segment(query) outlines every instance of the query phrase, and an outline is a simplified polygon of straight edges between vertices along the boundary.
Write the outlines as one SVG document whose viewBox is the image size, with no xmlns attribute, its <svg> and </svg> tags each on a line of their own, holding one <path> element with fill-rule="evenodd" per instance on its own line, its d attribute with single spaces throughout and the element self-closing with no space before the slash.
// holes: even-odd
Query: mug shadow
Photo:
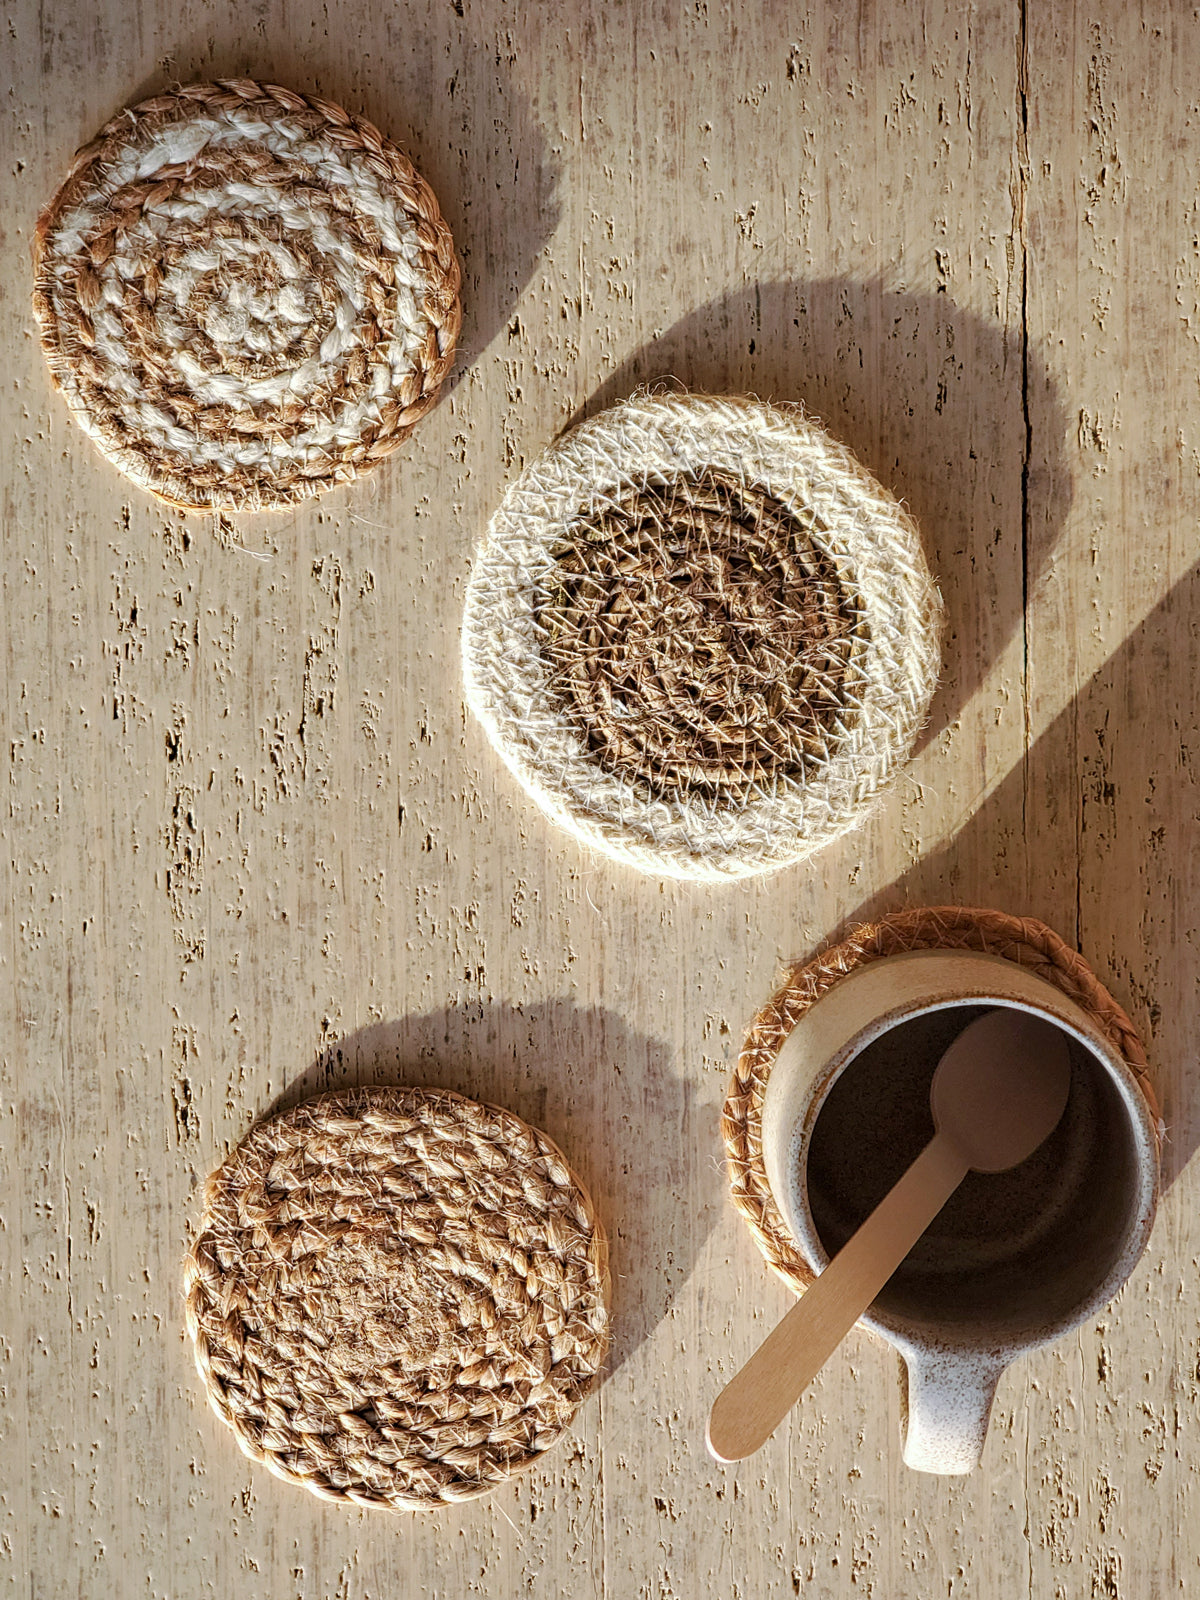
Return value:
<svg viewBox="0 0 1200 1600">
<path fill-rule="evenodd" d="M 453 1090 L 507 1108 L 550 1135 L 591 1194 L 610 1243 L 612 1346 L 600 1378 L 607 1383 L 668 1315 L 723 1207 L 725 1186 L 717 1163 L 695 1162 L 694 1151 L 716 1147 L 716 1110 L 699 1103 L 693 1085 L 676 1075 L 669 1046 L 632 1030 L 617 1014 L 599 1007 L 580 1008 L 564 998 L 524 1007 L 488 1002 L 399 1018 L 357 1030 L 326 1048 L 262 1115 L 279 1113 L 316 1094 L 368 1085 L 422 1085 Z"/>
<path fill-rule="evenodd" d="M 725 291 L 634 352 L 589 398 L 571 425 L 621 400 L 637 387 L 672 380 L 706 393 L 752 393 L 765 400 L 800 401 L 909 508 L 919 527 L 946 605 L 943 674 L 919 749 L 952 724 L 1023 624 L 1025 595 L 1054 549 L 1071 503 L 1071 479 L 1061 453 L 1068 420 L 1049 375 L 1034 350 L 1023 350 L 1020 333 L 956 306 L 947 294 L 915 295 L 887 288 L 882 282 L 840 278 L 751 283 Z M 1039 507 L 1037 529 L 1028 528 L 1027 505 Z"/>
<path fill-rule="evenodd" d="M 1164 1194 L 1180 1178 L 1200 1144 L 1195 1035 L 1200 853 L 1194 848 L 1200 808 L 1200 630 L 1200 564 L 1183 577 L 1124 641 L 955 835 L 860 905 L 832 937 L 903 906 L 950 903 L 987 906 L 1044 919 L 1083 954 L 1141 1032 L 1166 1126 L 1161 1165 Z M 1064 926 L 1054 912 L 1066 903 L 1074 907 L 1073 926 Z M 1165 684 L 1170 683 L 1170 711 L 1164 713 Z"/>
</svg>

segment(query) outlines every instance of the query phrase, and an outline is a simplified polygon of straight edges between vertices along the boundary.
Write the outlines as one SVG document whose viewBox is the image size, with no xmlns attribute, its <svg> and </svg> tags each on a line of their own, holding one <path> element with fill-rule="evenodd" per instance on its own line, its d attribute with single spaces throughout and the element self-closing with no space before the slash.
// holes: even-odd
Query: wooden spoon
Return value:
<svg viewBox="0 0 1200 1600">
<path fill-rule="evenodd" d="M 1021 1010 L 1001 1007 L 972 1022 L 941 1057 L 929 1091 L 936 1136 L 717 1398 L 709 1418 L 706 1443 L 716 1460 L 730 1463 L 750 1455 L 769 1437 L 861 1315 L 873 1301 L 971 1169 L 997 1173 L 1031 1156 L 1058 1124 L 1066 1104 L 1071 1076 L 1067 1036 L 1050 1021 Z"/>
</svg>

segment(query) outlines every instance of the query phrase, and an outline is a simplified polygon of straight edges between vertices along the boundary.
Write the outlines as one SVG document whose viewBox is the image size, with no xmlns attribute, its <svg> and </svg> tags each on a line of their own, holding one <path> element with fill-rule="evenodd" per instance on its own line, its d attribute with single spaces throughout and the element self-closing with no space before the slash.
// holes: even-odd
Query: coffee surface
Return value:
<svg viewBox="0 0 1200 1600">
<path fill-rule="evenodd" d="M 1125 1221 L 1112 1197 L 1120 1192 L 1119 1171 L 1132 1157 L 1110 1080 L 1087 1050 L 1072 1041 L 1071 1088 L 1065 1113 L 1053 1133 L 1026 1161 L 1001 1173 L 970 1172 L 880 1296 L 876 1306 L 902 1316 L 940 1320 L 1000 1319 L 1012 1326 L 1067 1310 L 1105 1273 L 1107 1260 L 1118 1248 Z M 809 1202 L 818 1235 L 830 1256 L 842 1247 L 935 1135 L 928 1095 L 938 1061 L 961 1031 L 990 1007 L 975 1005 L 949 1008 L 907 1021 L 879 1037 L 848 1065 L 829 1092 L 814 1125 L 807 1165 Z"/>
</svg>

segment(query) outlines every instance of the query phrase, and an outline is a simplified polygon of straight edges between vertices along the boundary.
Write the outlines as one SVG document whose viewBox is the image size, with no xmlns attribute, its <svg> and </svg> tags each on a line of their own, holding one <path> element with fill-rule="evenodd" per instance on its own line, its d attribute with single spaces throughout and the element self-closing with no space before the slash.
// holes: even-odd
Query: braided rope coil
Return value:
<svg viewBox="0 0 1200 1600">
<path fill-rule="evenodd" d="M 48 367 L 76 419 L 106 456 L 139 486 L 180 507 L 253 510 L 286 506 L 353 478 L 396 448 L 431 405 L 451 365 L 460 322 L 459 271 L 450 235 L 428 184 L 373 125 L 322 99 L 246 79 L 179 87 L 119 113 L 76 155 L 64 182 L 37 220 L 34 305 Z"/>
<path fill-rule="evenodd" d="M 878 959 L 911 951 L 938 949 L 974 951 L 1001 956 L 1038 974 L 1091 1014 L 1133 1072 L 1161 1133 L 1161 1116 L 1143 1045 L 1129 1017 L 1098 979 L 1084 959 L 1044 923 L 995 911 L 960 907 L 907 909 L 858 928 L 848 937 L 790 971 L 783 985 L 752 1021 L 730 1080 L 721 1120 L 732 1202 L 747 1224 L 768 1265 L 798 1294 L 812 1282 L 812 1274 L 771 1194 L 762 1152 L 762 1104 L 772 1066 L 788 1034 L 812 1005 L 853 971 Z"/>
<path fill-rule="evenodd" d="M 258 1124 L 208 1180 L 203 1215 L 185 1266 L 186 1321 L 210 1402 L 248 1456 L 324 1499 L 386 1509 L 422 1509 L 473 1498 L 535 1462 L 564 1432 L 601 1366 L 609 1342 L 607 1244 L 588 1197 L 552 1141 L 508 1111 L 428 1088 L 375 1088 L 319 1097 Z"/>
<path fill-rule="evenodd" d="M 592 847 L 654 875 L 716 881 L 735 879 L 799 861 L 860 822 L 904 762 L 927 713 L 939 666 L 940 602 L 911 519 L 853 457 L 799 410 L 743 398 L 640 394 L 577 427 L 551 446 L 511 485 L 489 526 L 469 584 L 462 632 L 466 698 L 503 760 L 550 818 Z"/>
</svg>

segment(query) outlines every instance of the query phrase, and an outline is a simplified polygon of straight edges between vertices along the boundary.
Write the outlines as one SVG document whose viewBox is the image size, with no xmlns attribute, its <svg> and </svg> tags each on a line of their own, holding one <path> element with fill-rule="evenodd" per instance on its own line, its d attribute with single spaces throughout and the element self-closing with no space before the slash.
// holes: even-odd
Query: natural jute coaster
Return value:
<svg viewBox="0 0 1200 1600">
<path fill-rule="evenodd" d="M 762 1151 L 762 1103 L 771 1069 L 788 1034 L 807 1010 L 850 973 L 874 960 L 911 951 L 936 949 L 977 951 L 1001 956 L 1035 972 L 1089 1012 L 1128 1064 L 1157 1119 L 1159 1105 L 1148 1075 L 1145 1049 L 1130 1019 L 1080 956 L 1043 922 L 990 910 L 943 906 L 899 912 L 857 929 L 852 935 L 790 971 L 786 982 L 753 1019 L 733 1073 L 722 1115 L 722 1131 L 727 1153 L 727 1171 L 734 1205 L 743 1216 L 769 1266 L 799 1293 L 813 1280 L 810 1268 L 798 1250 L 770 1192 Z"/>
<path fill-rule="evenodd" d="M 510 488 L 487 530 L 467 594 L 463 638 L 466 697 L 504 761 L 548 814 L 586 843 L 652 874 L 707 880 L 738 878 L 800 860 L 860 821 L 905 760 L 925 716 L 938 671 L 940 604 L 914 526 L 897 501 L 802 411 L 742 398 L 641 394 L 574 429 L 533 462 Z"/>
<path fill-rule="evenodd" d="M 322 99 L 243 79 L 185 86 L 120 112 L 77 157 L 36 226 L 34 306 L 50 371 L 77 420 L 111 461 L 140 486 L 179 506 L 251 510 L 285 506 L 353 478 L 396 448 L 431 405 L 452 363 L 460 319 L 458 263 L 434 196 L 412 165 L 373 125 Z"/>
<path fill-rule="evenodd" d="M 427 1088 L 373 1088 L 319 1097 L 258 1124 L 208 1181 L 203 1216 L 185 1268 L 187 1324 L 211 1403 L 248 1456 L 325 1499 L 392 1509 L 422 1509 L 478 1496 L 537 1460 L 563 1433 L 601 1365 L 608 1344 L 607 1245 L 587 1195 L 551 1140 L 507 1111 Z"/>
</svg>

